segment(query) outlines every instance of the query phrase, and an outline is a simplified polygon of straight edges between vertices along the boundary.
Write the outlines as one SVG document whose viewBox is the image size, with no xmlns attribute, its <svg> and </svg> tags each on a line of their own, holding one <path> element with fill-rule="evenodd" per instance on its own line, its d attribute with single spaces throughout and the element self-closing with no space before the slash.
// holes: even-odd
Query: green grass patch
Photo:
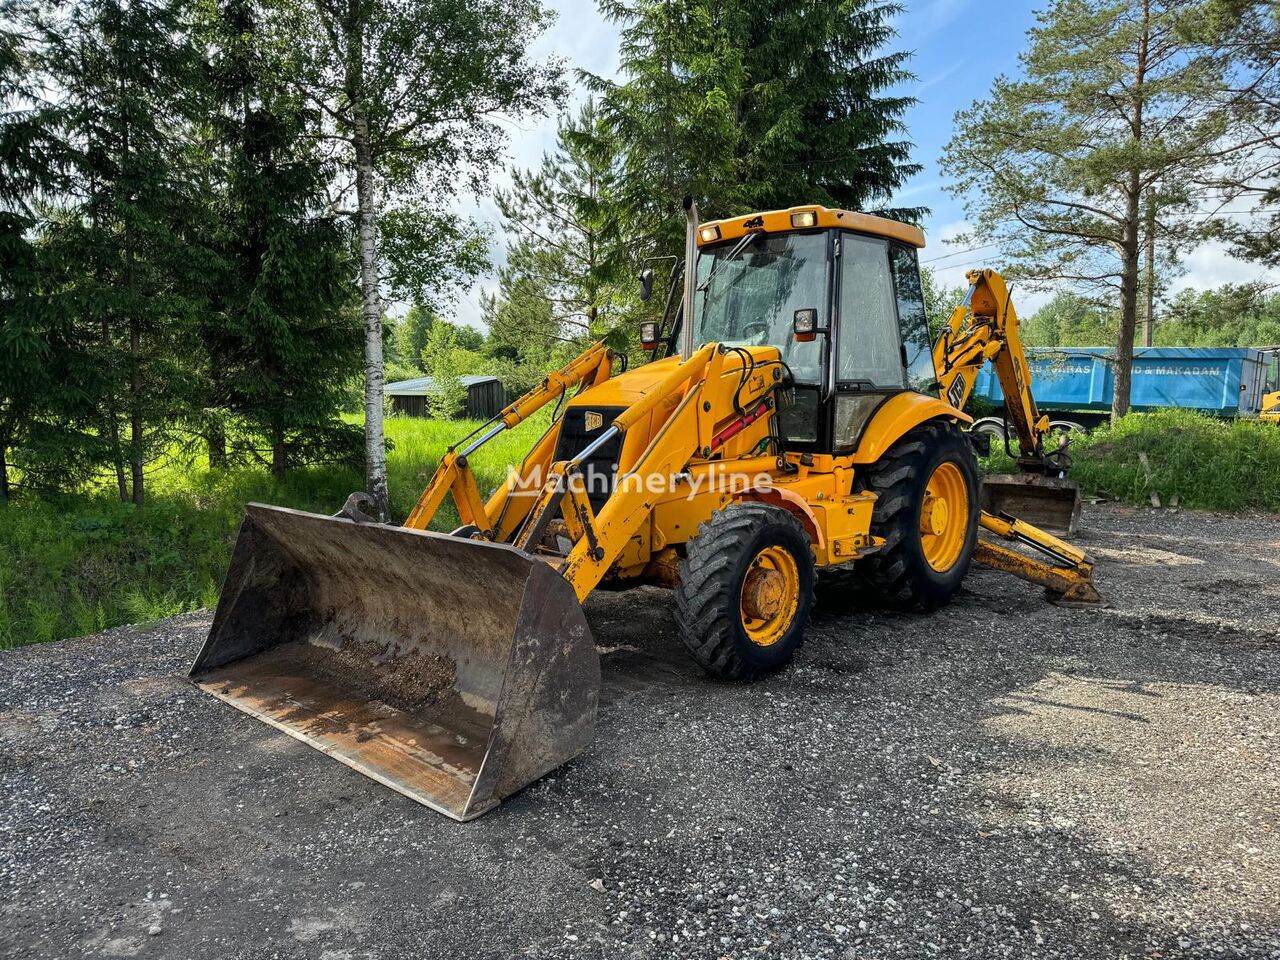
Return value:
<svg viewBox="0 0 1280 960">
<path fill-rule="evenodd" d="M 93 633 L 119 624 L 148 622 L 215 603 L 245 503 L 254 501 L 325 513 L 335 513 L 349 493 L 363 487 L 363 478 L 354 471 L 329 466 L 297 470 L 278 483 L 262 468 L 215 470 L 175 453 L 150 473 L 151 502 L 142 509 L 121 503 L 104 487 L 53 499 L 19 501 L 0 509 L 0 648 Z M 1253 421 L 1224 422 L 1185 411 L 1126 416 L 1115 428 L 1102 428 L 1073 444 L 1073 476 L 1089 494 L 1145 505 L 1153 487 L 1167 505 L 1175 495 L 1183 507 L 1226 510 L 1259 509 L 1280 512 L 1280 427 Z M 394 517 L 406 517 L 447 447 L 478 425 L 472 423 L 395 419 L 388 421 L 390 490 Z M 483 447 L 471 460 L 482 492 L 495 488 L 546 427 L 550 416 L 545 414 Z M 1008 472 L 1014 465 L 999 451 L 982 464 L 987 472 Z M 451 502 L 436 520 L 438 530 L 458 524 Z M 1149 484 L 1137 453 L 1146 452 L 1153 473 Z"/>
<path fill-rule="evenodd" d="M 121 624 L 149 622 L 214 604 L 246 502 L 259 502 L 325 513 L 335 513 L 350 492 L 363 488 L 363 477 L 352 470 L 333 467 L 301 468 L 279 482 L 262 468 L 210 470 L 199 461 L 174 453 L 149 473 L 150 502 L 141 509 L 121 502 L 104 487 L 50 499 L 20 500 L 0 509 L 0 648 L 88 634 Z M 408 514 L 450 443 L 458 441 L 479 424 L 394 418 L 386 422 L 391 446 L 388 469 L 393 516 L 401 520 Z M 503 481 L 508 465 L 517 464 L 550 421 L 545 414 L 499 436 L 470 459 L 483 494 Z M 458 524 L 451 500 L 434 525 L 445 530 Z"/>
<path fill-rule="evenodd" d="M 1166 506 L 1176 497 L 1180 507 L 1233 511 L 1251 509 L 1280 512 L 1280 426 L 1253 420 L 1226 421 L 1187 411 L 1166 410 L 1157 412 L 1129 414 L 1113 426 L 1099 428 L 1087 436 L 1075 438 L 1071 446 L 1073 461 L 1071 475 L 1087 494 L 1142 505 L 1148 504 L 1153 489 Z M 1001 449 L 983 461 L 984 472 L 1011 472 L 1017 468 Z M 1138 454 L 1145 453 L 1152 473 L 1149 481 Z"/>
</svg>

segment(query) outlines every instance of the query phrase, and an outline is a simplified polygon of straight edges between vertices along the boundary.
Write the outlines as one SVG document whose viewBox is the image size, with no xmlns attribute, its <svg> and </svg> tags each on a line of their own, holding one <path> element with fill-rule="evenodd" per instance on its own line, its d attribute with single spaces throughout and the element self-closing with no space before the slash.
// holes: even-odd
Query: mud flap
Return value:
<svg viewBox="0 0 1280 960">
<path fill-rule="evenodd" d="M 593 738 L 600 679 L 599 657 L 579 603 L 569 584 L 546 563 L 508 546 L 255 504 L 248 505 L 209 635 L 189 674 L 201 688 L 415 800 L 458 820 L 471 819 L 580 753 Z"/>
<path fill-rule="evenodd" d="M 1075 534 L 1081 512 L 1081 500 L 1078 485 L 1072 480 L 1025 473 L 988 475 L 982 479 L 981 494 L 981 508 L 989 514 L 1016 517 L 1056 535 L 1069 536 Z"/>
</svg>

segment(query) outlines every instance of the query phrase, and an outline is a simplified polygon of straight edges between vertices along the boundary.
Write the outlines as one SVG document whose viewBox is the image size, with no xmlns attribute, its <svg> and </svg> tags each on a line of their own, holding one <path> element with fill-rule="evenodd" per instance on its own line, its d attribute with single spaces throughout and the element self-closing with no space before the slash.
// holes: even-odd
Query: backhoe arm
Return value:
<svg viewBox="0 0 1280 960">
<path fill-rule="evenodd" d="M 1005 571 L 1029 582 L 1043 586 L 1050 601 L 1063 606 L 1096 605 L 1103 602 L 1092 583 L 1093 559 L 1077 548 L 1023 521 L 1007 516 L 996 516 L 983 511 L 979 518 L 983 529 L 1004 540 L 1021 544 L 1040 554 L 1048 563 L 981 538 L 977 543 L 974 558 L 984 565 Z"/>
<path fill-rule="evenodd" d="M 997 486 L 1019 490 L 1024 497 L 1033 489 L 1054 503 L 1066 492 L 1078 505 L 1078 491 L 1060 477 L 1067 467 L 1064 448 L 1046 453 L 1044 441 L 1050 430 L 1049 418 L 1040 413 L 1031 391 L 1030 372 L 1011 295 L 1002 275 L 990 269 L 969 271 L 970 288 L 963 302 L 957 306 L 934 346 L 934 360 L 943 394 L 954 407 L 962 408 L 974 388 L 979 371 L 988 360 L 994 366 L 1005 400 L 1006 421 L 1019 444 L 1018 464 L 1026 473 L 1043 475 L 1008 479 Z M 1033 556 L 981 538 L 976 547 L 975 560 L 1044 587 L 1049 598 L 1059 604 L 1093 605 L 1102 602 L 1092 582 L 1093 561 L 1086 554 L 1042 529 L 1003 513 L 995 514 L 983 510 L 980 515 L 981 528 L 990 536 L 1028 548 Z"/>
<path fill-rule="evenodd" d="M 934 360 L 943 394 L 953 406 L 961 409 L 972 392 L 980 369 L 988 360 L 993 364 L 1003 392 L 1008 423 L 1019 442 L 1019 465 L 1034 472 L 1043 472 L 1045 460 L 1044 439 L 1049 431 L 1049 418 L 1039 412 L 1030 388 L 1030 377 L 1026 354 L 1021 340 L 1019 322 L 1008 288 L 1002 276 L 993 270 L 973 270 L 966 275 L 971 285 L 965 300 L 957 306 L 934 346 Z"/>
</svg>

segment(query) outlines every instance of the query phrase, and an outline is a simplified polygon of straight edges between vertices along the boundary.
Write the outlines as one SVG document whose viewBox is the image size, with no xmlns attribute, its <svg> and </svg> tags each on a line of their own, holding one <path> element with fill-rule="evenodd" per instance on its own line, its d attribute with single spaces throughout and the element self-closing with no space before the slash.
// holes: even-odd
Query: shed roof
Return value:
<svg viewBox="0 0 1280 960">
<path fill-rule="evenodd" d="M 432 377 L 420 377 L 407 380 L 384 384 L 384 393 L 389 396 L 427 396 L 435 386 Z M 468 388 L 474 385 L 496 381 L 497 377 L 490 375 L 467 375 L 458 378 L 461 383 Z"/>
</svg>

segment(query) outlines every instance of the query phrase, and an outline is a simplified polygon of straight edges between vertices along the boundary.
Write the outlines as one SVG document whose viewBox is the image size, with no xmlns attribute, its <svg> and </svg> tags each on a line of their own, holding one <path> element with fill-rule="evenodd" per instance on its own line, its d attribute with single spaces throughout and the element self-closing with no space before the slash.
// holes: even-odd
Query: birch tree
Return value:
<svg viewBox="0 0 1280 960">
<path fill-rule="evenodd" d="M 463 187 L 481 190 L 505 145 L 504 118 L 539 113 L 562 96 L 558 62 L 533 62 L 525 52 L 551 19 L 538 0 L 279 0 L 280 23 L 297 58 L 302 87 L 329 121 L 329 132 L 354 193 L 361 302 L 365 342 L 365 439 L 367 489 L 385 519 L 388 499 L 383 414 L 383 285 L 419 302 L 479 268 L 483 259 L 476 227 L 449 211 L 448 201 Z"/>
<path fill-rule="evenodd" d="M 955 134 L 943 153 L 941 167 L 952 179 L 950 189 L 965 199 L 977 242 L 999 242 L 1017 274 L 1039 282 L 1063 281 L 1118 304 L 1112 417 L 1127 413 L 1140 288 L 1140 256 L 1148 211 L 1157 210 L 1155 229 L 1167 258 L 1206 236 L 1208 219 L 1196 213 L 1209 198 L 1208 174 L 1226 158 L 1255 145 L 1259 136 L 1222 107 L 1216 93 L 1230 89 L 1235 62 L 1230 44 L 1205 41 L 1190 29 L 1216 0 L 1057 0 L 1039 15 L 1021 59 L 1022 78 L 997 77 L 988 98 L 957 114 Z"/>
</svg>

